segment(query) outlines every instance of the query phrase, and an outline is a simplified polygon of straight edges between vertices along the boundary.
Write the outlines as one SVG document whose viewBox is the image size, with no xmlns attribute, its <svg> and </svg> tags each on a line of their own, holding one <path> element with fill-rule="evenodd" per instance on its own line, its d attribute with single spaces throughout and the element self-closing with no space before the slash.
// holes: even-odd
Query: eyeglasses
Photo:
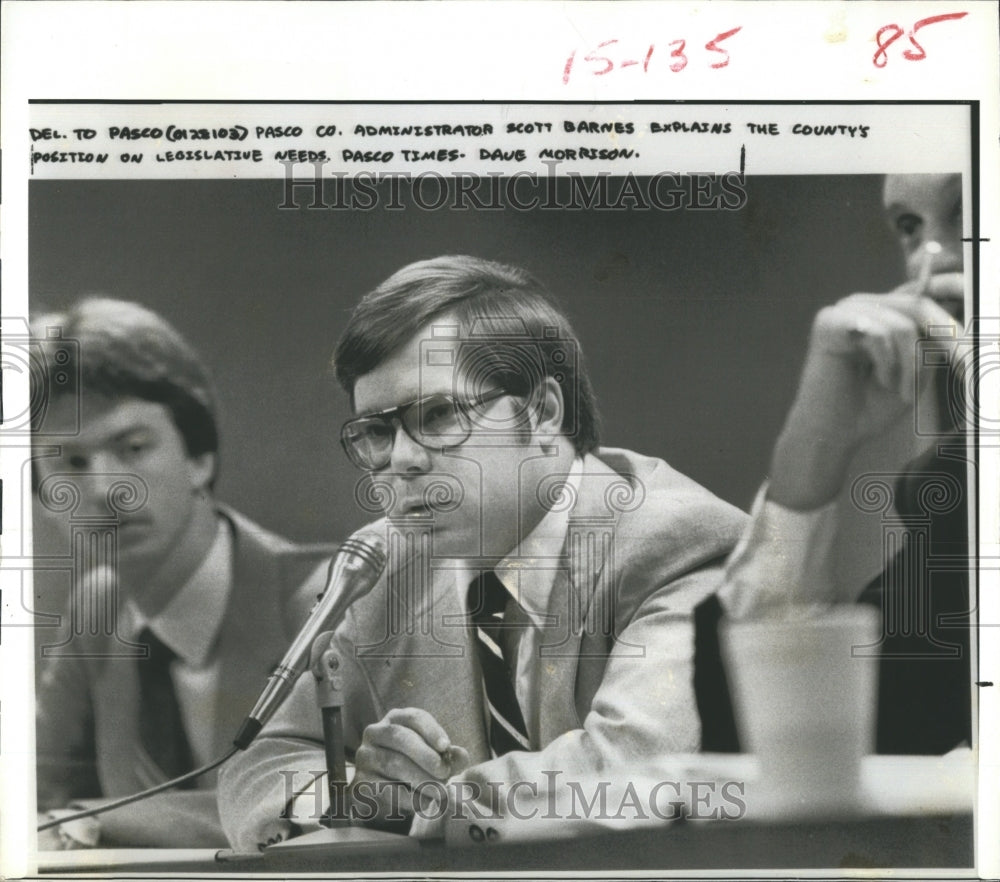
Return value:
<svg viewBox="0 0 1000 882">
<path fill-rule="evenodd" d="M 351 462 L 362 470 L 378 470 L 387 466 L 391 459 L 398 423 L 413 441 L 427 449 L 442 450 L 459 446 L 468 439 L 472 431 L 470 413 L 473 408 L 492 401 L 508 393 L 502 389 L 495 389 L 474 398 L 463 401 L 444 393 L 432 395 L 386 410 L 347 421 L 341 429 L 341 444 Z"/>
</svg>

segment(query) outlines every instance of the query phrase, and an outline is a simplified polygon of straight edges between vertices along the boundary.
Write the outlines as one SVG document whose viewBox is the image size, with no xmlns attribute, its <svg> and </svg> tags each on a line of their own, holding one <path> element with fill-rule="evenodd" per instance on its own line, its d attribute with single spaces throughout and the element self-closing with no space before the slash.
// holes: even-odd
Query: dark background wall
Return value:
<svg viewBox="0 0 1000 882">
<path fill-rule="evenodd" d="M 740 211 L 422 211 L 411 205 L 401 211 L 279 210 L 281 181 L 33 182 L 30 191 L 30 294 L 33 311 L 62 305 L 83 294 L 100 293 L 141 302 L 164 314 L 203 354 L 217 379 L 223 445 L 219 496 L 267 526 L 301 541 L 339 539 L 367 518 L 352 502 L 357 477 L 338 447 L 338 427 L 348 414 L 345 397 L 328 374 L 327 362 L 351 308 L 360 295 L 409 261 L 445 253 L 468 253 L 526 266 L 559 294 L 578 330 L 592 373 L 604 421 L 604 442 L 662 457 L 726 499 L 746 508 L 766 470 L 769 451 L 794 391 L 811 318 L 819 307 L 855 290 L 884 291 L 902 278 L 902 266 L 879 210 L 880 178 L 869 175 L 749 178 L 747 206 Z"/>
</svg>

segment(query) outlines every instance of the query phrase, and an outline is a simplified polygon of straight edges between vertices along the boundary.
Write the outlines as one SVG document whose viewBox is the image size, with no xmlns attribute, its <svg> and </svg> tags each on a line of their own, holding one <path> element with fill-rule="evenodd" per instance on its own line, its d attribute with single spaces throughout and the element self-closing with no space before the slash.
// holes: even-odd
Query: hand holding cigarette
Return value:
<svg viewBox="0 0 1000 882">
<path fill-rule="evenodd" d="M 920 293 L 929 287 L 931 274 L 924 278 L 887 294 L 855 294 L 819 311 L 813 325 L 806 360 L 797 395 L 772 456 L 770 498 L 793 509 L 814 509 L 829 502 L 843 485 L 850 460 L 862 444 L 881 435 L 900 420 L 912 420 L 915 405 L 930 376 L 920 369 L 918 342 L 932 326 L 937 333 L 951 326 L 956 340 L 960 331 L 952 316 L 934 300 Z"/>
</svg>

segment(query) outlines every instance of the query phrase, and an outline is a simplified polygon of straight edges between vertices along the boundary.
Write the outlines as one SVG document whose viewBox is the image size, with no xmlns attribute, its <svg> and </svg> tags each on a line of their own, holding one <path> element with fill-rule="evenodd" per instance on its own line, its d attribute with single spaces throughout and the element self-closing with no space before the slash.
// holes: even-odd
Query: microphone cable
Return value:
<svg viewBox="0 0 1000 882">
<path fill-rule="evenodd" d="M 377 521 L 358 530 L 342 544 L 328 565 L 326 586 L 282 661 L 271 675 L 254 708 L 244 720 L 234 740 L 232 749 L 214 761 L 166 782 L 95 808 L 84 810 L 47 821 L 36 828 L 38 833 L 68 822 L 98 815 L 142 800 L 183 784 L 219 767 L 240 751 L 248 747 L 280 704 L 284 701 L 296 681 L 308 665 L 312 644 L 320 628 L 331 627 L 341 619 L 348 606 L 373 588 L 386 565 L 385 541 L 379 532 L 371 532 Z"/>
<path fill-rule="evenodd" d="M 36 832 L 41 832 L 68 822 L 94 816 L 137 802 L 195 779 L 217 768 L 227 761 L 234 755 L 239 752 L 240 748 L 234 746 L 231 750 L 212 762 L 173 779 L 142 791 L 119 799 L 107 804 L 90 809 L 79 811 L 75 813 L 45 822 L 36 828 Z"/>
</svg>

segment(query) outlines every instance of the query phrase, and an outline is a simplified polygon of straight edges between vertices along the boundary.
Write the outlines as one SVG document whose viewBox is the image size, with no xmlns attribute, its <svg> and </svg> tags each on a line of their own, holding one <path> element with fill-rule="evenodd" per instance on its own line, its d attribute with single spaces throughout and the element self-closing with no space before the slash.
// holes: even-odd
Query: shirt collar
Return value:
<svg viewBox="0 0 1000 882">
<path fill-rule="evenodd" d="M 582 475 L 582 459 L 575 458 L 554 503 L 539 523 L 496 567 L 495 571 L 499 579 L 538 628 L 544 624 L 556 575 L 561 565 L 560 560 L 565 542 L 570 513 L 577 495 Z"/>
<path fill-rule="evenodd" d="M 133 604 L 131 609 L 137 632 L 147 626 L 185 662 L 196 668 L 206 664 L 225 615 L 233 574 L 232 552 L 233 540 L 227 521 L 219 519 L 216 537 L 208 553 L 198 568 L 164 608 L 155 616 L 147 620 Z"/>
</svg>

